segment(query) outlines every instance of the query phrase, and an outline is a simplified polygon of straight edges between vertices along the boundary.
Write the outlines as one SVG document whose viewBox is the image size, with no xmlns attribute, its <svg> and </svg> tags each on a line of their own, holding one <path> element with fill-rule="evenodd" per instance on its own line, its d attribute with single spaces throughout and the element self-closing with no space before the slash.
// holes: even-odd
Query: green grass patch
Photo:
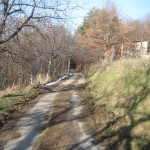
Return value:
<svg viewBox="0 0 150 150">
<path fill-rule="evenodd" d="M 121 60 L 108 65 L 105 65 L 93 67 L 90 71 L 88 85 L 86 89 L 87 93 L 87 103 L 93 114 L 91 120 L 95 123 L 90 123 L 95 125 L 95 128 L 101 131 L 98 137 L 98 141 L 105 145 L 109 147 L 114 147 L 117 149 L 122 149 L 123 146 L 125 150 L 126 149 L 131 149 L 136 150 L 136 147 L 139 147 L 139 150 L 145 149 L 150 144 L 143 141 L 150 141 L 150 61 L 142 59 L 130 59 L 126 60 Z M 142 141 L 140 137 L 145 140 Z M 147 130 L 140 130 L 145 129 Z"/>
<path fill-rule="evenodd" d="M 7 95 L 2 96 L 4 97 L 0 97 L 0 111 L 2 111 L 4 109 L 11 107 L 12 104 L 17 101 L 21 100 L 23 97 L 22 93 L 21 95 L 15 94 L 9 94 Z"/>
<path fill-rule="evenodd" d="M 36 93 L 36 89 L 35 89 L 31 86 L 27 86 L 27 87 L 15 90 L 17 89 L 13 90 L 15 91 L 11 90 L 10 94 L 9 92 L 5 92 L 7 93 L 1 96 L 0 97 L 0 111 L 2 111 L 7 108 L 10 108 L 12 105 L 13 104 L 18 101 L 31 97 Z"/>
</svg>

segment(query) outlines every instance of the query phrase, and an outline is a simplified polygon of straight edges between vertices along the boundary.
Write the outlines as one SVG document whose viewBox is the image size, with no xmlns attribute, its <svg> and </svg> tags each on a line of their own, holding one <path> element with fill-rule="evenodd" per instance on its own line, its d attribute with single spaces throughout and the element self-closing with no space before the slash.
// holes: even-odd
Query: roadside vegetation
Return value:
<svg viewBox="0 0 150 150">
<path fill-rule="evenodd" d="M 8 88 L 4 91 L 0 91 L 0 128 L 9 120 L 12 118 L 14 112 L 20 111 L 25 107 L 27 108 L 31 101 L 33 99 L 38 96 L 39 92 L 40 91 L 36 89 L 31 86 L 22 87 L 18 85 L 11 88 Z"/>
<path fill-rule="evenodd" d="M 92 113 L 90 121 L 90 125 L 98 131 L 95 137 L 96 141 L 95 142 L 109 147 L 110 148 L 121 149 L 144 150 L 149 149 L 150 145 L 150 111 L 149 107 L 150 101 L 150 63 L 148 60 L 136 59 L 130 59 L 124 60 L 117 61 L 111 64 L 105 64 L 96 66 L 91 68 L 88 80 L 88 84 L 86 89 L 87 93 L 87 103 Z"/>
<path fill-rule="evenodd" d="M 32 97 L 36 92 L 36 88 L 35 90 L 32 86 L 28 86 L 24 88 L 19 86 L 19 85 L 12 88 L 8 88 L 7 90 L 3 91 L 0 92 L 0 111 L 4 111 L 2 110 L 9 108 L 15 103 L 18 101 L 22 100 L 23 99 L 27 99 L 25 98 Z"/>
</svg>

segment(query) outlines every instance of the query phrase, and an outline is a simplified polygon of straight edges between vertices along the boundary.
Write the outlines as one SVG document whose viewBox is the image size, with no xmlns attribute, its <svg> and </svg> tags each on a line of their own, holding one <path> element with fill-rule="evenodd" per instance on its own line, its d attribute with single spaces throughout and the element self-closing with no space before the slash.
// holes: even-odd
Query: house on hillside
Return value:
<svg viewBox="0 0 150 150">
<path fill-rule="evenodd" d="M 138 53 L 139 56 L 144 58 L 148 58 L 149 60 L 150 56 L 150 46 L 148 41 L 133 41 L 133 45 L 135 46 L 135 52 Z"/>
<path fill-rule="evenodd" d="M 115 43 L 110 46 L 111 47 L 106 50 L 105 49 L 104 55 L 104 59 L 107 60 L 112 61 L 122 58 L 142 58 L 140 57 L 150 59 L 150 46 L 149 41 L 131 41 L 133 42 L 123 43 Z"/>
</svg>

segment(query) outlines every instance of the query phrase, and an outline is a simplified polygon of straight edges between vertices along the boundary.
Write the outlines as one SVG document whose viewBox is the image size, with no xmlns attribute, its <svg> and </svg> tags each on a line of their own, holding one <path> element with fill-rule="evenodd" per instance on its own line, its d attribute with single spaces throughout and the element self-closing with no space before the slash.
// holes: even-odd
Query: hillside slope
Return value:
<svg viewBox="0 0 150 150">
<path fill-rule="evenodd" d="M 143 60 L 138 59 L 134 60 L 123 60 L 115 62 L 112 64 L 93 67 L 90 71 L 88 85 L 86 89 L 87 97 L 87 103 L 92 113 L 90 121 L 91 126 L 97 130 L 96 139 L 95 143 L 100 143 L 110 148 L 122 150 L 122 149 L 143 150 L 149 149 L 150 145 L 150 62 L 147 60 Z"/>
</svg>

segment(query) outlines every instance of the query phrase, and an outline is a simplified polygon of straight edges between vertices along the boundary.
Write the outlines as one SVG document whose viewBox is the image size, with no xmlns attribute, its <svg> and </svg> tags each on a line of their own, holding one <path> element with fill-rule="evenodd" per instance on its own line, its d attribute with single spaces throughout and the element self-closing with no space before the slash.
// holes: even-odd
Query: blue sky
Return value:
<svg viewBox="0 0 150 150">
<path fill-rule="evenodd" d="M 116 1 L 119 6 L 122 11 L 123 9 L 123 12 L 133 19 L 140 19 L 144 17 L 145 15 L 150 14 L 150 0 L 116 0 Z"/>
<path fill-rule="evenodd" d="M 114 2 L 118 5 L 119 9 L 122 12 L 120 13 L 125 15 L 123 16 L 125 16 L 132 19 L 141 19 L 145 16 L 149 14 L 150 16 L 150 0 L 114 0 Z M 102 8 L 105 0 L 76 0 L 76 1 L 81 7 L 81 9 L 75 10 L 72 12 L 72 16 L 78 18 L 74 19 L 73 20 L 74 25 L 72 25 L 72 30 L 76 29 L 82 22 L 84 17 L 86 16 L 90 9 L 92 9 L 94 7 Z"/>
</svg>

